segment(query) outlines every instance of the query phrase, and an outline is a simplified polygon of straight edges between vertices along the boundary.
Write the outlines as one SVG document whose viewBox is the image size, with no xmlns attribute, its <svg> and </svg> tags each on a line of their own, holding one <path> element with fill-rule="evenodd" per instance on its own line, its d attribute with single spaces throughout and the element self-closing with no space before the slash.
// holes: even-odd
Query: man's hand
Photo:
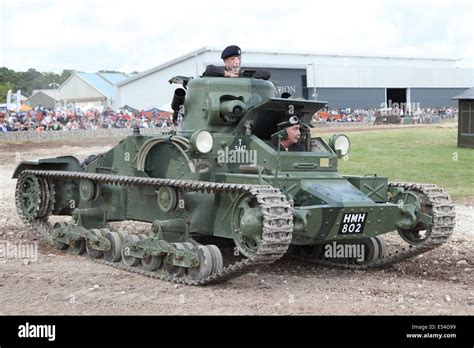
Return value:
<svg viewBox="0 0 474 348">
<path fill-rule="evenodd" d="M 225 77 L 239 77 L 239 73 L 229 71 L 225 70 L 224 73 Z"/>
</svg>

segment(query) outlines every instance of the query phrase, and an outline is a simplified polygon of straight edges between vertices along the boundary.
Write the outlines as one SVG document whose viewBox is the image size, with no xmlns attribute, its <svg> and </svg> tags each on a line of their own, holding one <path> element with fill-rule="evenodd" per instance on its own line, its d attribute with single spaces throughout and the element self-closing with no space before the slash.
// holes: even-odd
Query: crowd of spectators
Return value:
<svg viewBox="0 0 474 348">
<path fill-rule="evenodd" d="M 109 108 L 103 110 L 91 109 L 87 111 L 62 109 L 54 111 L 43 108 L 37 108 L 31 111 L 17 113 L 5 111 L 0 111 L 0 128 L 2 132 L 19 131 L 34 131 L 38 132 L 63 130 L 68 131 L 80 129 L 88 130 L 122 128 L 131 128 L 136 125 L 142 128 L 164 128 L 172 125 L 172 115 L 168 112 L 153 112 L 122 110 L 114 111 Z M 423 123 L 433 116 L 438 116 L 443 119 L 457 116 L 457 107 L 445 107 L 441 108 L 418 108 L 413 111 L 407 112 L 397 109 L 324 109 L 313 115 L 313 122 L 362 122 L 371 125 L 378 115 L 395 115 L 401 118 L 410 117 L 416 119 L 418 123 Z"/>
<path fill-rule="evenodd" d="M 442 119 L 453 118 L 457 116 L 458 112 L 457 107 L 450 107 L 432 108 L 427 107 L 423 108 L 418 108 L 409 111 L 396 108 L 362 109 L 354 109 L 346 108 L 342 109 L 326 108 L 316 113 L 313 117 L 313 122 L 357 122 L 372 123 L 378 116 L 396 116 L 400 118 L 406 118 L 408 117 L 416 119 L 420 123 L 434 116 L 438 116 Z"/>
<path fill-rule="evenodd" d="M 38 132 L 49 131 L 68 131 L 81 129 L 86 130 L 122 128 L 131 128 L 136 125 L 142 128 L 161 128 L 170 126 L 172 119 L 171 113 L 165 112 L 156 112 L 134 111 L 120 110 L 116 112 L 109 108 L 100 111 L 97 109 L 91 109 L 87 111 L 83 111 L 79 109 L 72 111 L 66 109 L 53 111 L 42 108 L 38 108 L 27 112 L 0 112 L 0 127 L 3 132 L 18 131 L 34 131 Z"/>
</svg>

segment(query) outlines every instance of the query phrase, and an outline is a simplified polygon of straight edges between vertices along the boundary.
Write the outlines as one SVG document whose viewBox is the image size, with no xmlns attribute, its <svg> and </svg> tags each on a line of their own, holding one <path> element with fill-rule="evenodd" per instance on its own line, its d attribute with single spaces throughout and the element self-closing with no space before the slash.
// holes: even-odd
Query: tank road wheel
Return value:
<svg viewBox="0 0 474 348">
<path fill-rule="evenodd" d="M 234 241 L 239 251 L 246 257 L 250 258 L 255 256 L 260 247 L 262 239 L 262 214 L 256 198 L 249 195 L 242 195 L 240 199 L 238 199 L 234 206 L 232 214 L 232 229 L 234 233 Z"/>
<path fill-rule="evenodd" d="M 73 241 L 69 244 L 68 251 L 69 253 L 77 255 L 81 255 L 85 253 L 86 251 L 86 243 L 84 239 L 82 237 L 81 239 Z"/>
<path fill-rule="evenodd" d="M 140 260 L 142 261 L 141 262 L 142 268 L 148 271 L 155 271 L 159 269 L 162 264 L 163 258 L 162 256 L 149 255 Z"/>
<path fill-rule="evenodd" d="M 222 254 L 219 248 L 215 245 L 207 245 L 205 246 L 210 250 L 213 261 L 212 274 L 221 272 L 223 268 L 223 259 Z"/>
<path fill-rule="evenodd" d="M 148 255 L 143 258 L 140 259 L 140 261 L 142 268 L 148 271 L 155 271 L 159 269 L 161 267 L 163 258 L 162 256 Z M 138 235 L 140 240 L 145 240 L 143 239 L 149 238 L 149 236 L 145 234 L 142 234 Z"/>
<path fill-rule="evenodd" d="M 133 267 L 137 266 L 140 263 L 140 259 L 129 254 L 130 249 L 129 251 L 130 246 L 128 245 L 132 245 L 134 244 L 140 240 L 140 237 L 136 235 L 127 235 L 124 241 L 124 245 L 122 245 L 121 252 L 122 261 L 126 266 Z"/>
<path fill-rule="evenodd" d="M 385 243 L 381 236 L 376 236 L 374 237 L 373 237 L 376 241 L 377 242 L 379 251 L 378 256 L 379 261 L 381 259 L 385 256 L 385 252 L 386 248 L 385 247 Z"/>
<path fill-rule="evenodd" d="M 169 275 L 173 277 L 180 277 L 184 276 L 186 272 L 186 268 L 185 267 L 177 266 L 173 265 L 172 263 L 168 262 L 166 255 L 164 258 L 164 268 L 165 270 L 168 274 Z M 184 250 L 185 246 L 181 243 L 174 243 L 174 246 L 179 250 Z"/>
<path fill-rule="evenodd" d="M 106 233 L 104 237 L 110 242 L 110 249 L 106 251 L 103 252 L 105 260 L 111 262 L 119 262 L 121 258 L 122 254 L 122 242 L 120 236 L 117 232 L 113 232 L 111 231 Z"/>
<path fill-rule="evenodd" d="M 193 280 L 199 280 L 203 279 L 207 277 L 212 273 L 213 267 L 213 258 L 210 249 L 202 245 L 198 245 L 193 247 L 191 251 L 199 255 L 199 265 L 196 267 L 188 268 L 186 278 Z"/>
<path fill-rule="evenodd" d="M 86 242 L 86 252 L 89 257 L 96 259 L 96 258 L 100 258 L 103 256 L 103 252 L 99 250 L 93 249 L 89 239 Z M 91 231 L 98 236 L 102 236 L 99 229 L 92 229 Z"/>
<path fill-rule="evenodd" d="M 373 238 L 363 239 L 361 244 L 364 246 L 364 259 L 361 261 L 354 259 L 355 264 L 362 265 L 368 264 L 372 263 L 376 261 L 380 258 L 381 252 L 379 246 L 379 240 L 375 237 L 371 237 Z"/>
</svg>

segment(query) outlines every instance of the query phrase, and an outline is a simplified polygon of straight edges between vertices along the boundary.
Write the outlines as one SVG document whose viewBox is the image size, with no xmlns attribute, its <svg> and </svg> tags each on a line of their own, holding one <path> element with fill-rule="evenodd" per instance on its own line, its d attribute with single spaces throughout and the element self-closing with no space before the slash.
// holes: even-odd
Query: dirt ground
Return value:
<svg viewBox="0 0 474 348">
<path fill-rule="evenodd" d="M 444 246 L 420 256 L 386 268 L 363 271 L 345 270 L 308 264 L 286 257 L 253 273 L 249 273 L 223 284 L 203 287 L 191 287 L 172 284 L 132 274 L 95 263 L 86 257 L 62 253 L 40 242 L 38 260 L 0 257 L 0 315 L 11 314 L 29 315 L 34 314 L 127 314 L 196 315 L 201 314 L 222 315 L 273 314 L 350 315 L 396 314 L 435 315 L 474 315 L 473 249 L 474 243 L 474 210 L 472 201 L 465 200 L 456 203 L 457 225 L 452 239 Z M 0 243 L 14 245 L 21 243 L 33 243 L 17 215 L 14 205 L 14 192 L 16 180 L 11 179 L 12 172 L 19 161 L 51 156 L 74 154 L 82 160 L 88 154 L 101 152 L 111 147 L 105 139 L 98 144 L 92 145 L 78 143 L 60 144 L 0 145 Z"/>
</svg>

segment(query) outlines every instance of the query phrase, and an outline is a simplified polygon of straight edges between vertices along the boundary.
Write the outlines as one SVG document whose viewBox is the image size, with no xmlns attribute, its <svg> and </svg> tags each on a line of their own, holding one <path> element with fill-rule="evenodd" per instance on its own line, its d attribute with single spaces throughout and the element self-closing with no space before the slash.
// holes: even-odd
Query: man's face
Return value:
<svg viewBox="0 0 474 348">
<path fill-rule="evenodd" d="M 240 67 L 241 63 L 241 56 L 232 56 L 225 59 L 224 58 L 225 67 L 227 71 L 235 72 L 235 73 L 239 72 Z"/>
<path fill-rule="evenodd" d="M 288 142 L 289 144 L 293 144 L 297 143 L 300 139 L 301 134 L 300 129 L 300 125 L 294 125 L 286 128 L 288 135 Z"/>
</svg>

